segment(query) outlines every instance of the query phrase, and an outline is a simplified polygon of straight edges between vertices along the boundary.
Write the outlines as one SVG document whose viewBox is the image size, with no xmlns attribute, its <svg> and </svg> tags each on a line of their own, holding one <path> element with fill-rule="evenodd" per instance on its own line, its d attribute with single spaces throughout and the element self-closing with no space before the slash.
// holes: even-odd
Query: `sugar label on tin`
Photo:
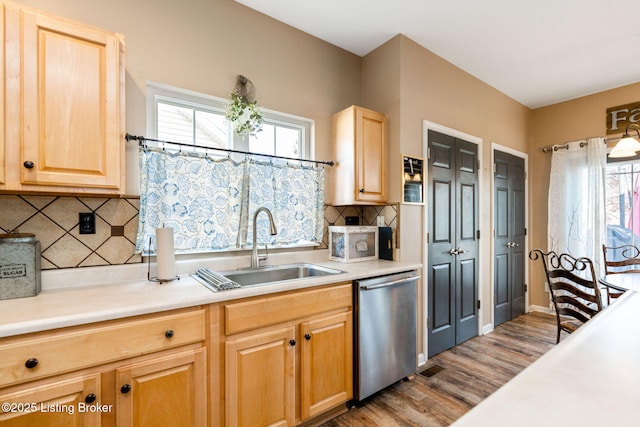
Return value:
<svg viewBox="0 0 640 427">
<path fill-rule="evenodd" d="M 27 268 L 26 264 L 9 264 L 0 266 L 0 279 L 21 277 L 27 275 Z"/>
</svg>

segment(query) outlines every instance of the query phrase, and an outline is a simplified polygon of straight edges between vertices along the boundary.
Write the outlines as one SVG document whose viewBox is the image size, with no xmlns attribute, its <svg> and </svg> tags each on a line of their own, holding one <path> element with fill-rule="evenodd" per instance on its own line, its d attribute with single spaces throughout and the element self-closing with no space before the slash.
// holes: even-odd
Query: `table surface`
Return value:
<svg viewBox="0 0 640 427">
<path fill-rule="evenodd" d="M 619 274 L 609 274 L 602 277 L 599 281 L 602 285 L 608 286 L 612 288 L 624 291 L 629 290 L 640 291 L 640 273 L 621 273 Z"/>
<path fill-rule="evenodd" d="M 640 404 L 640 333 L 635 332 L 634 325 L 640 325 L 640 293 L 630 291 L 569 336 L 510 381 L 454 423 L 454 427 L 468 427 L 489 426 L 493 427 L 532 426 L 579 426 L 583 427 L 622 426 L 637 427 Z"/>
</svg>

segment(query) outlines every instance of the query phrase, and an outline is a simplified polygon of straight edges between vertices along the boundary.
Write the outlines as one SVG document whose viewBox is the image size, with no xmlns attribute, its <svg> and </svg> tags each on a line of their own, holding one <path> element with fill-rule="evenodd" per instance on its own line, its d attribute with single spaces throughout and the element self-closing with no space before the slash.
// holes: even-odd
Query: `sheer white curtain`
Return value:
<svg viewBox="0 0 640 427">
<path fill-rule="evenodd" d="M 602 273 L 602 245 L 606 240 L 605 194 L 606 146 L 604 138 L 591 138 L 587 141 L 577 141 L 568 143 L 568 149 L 557 149 L 552 155 L 548 202 L 548 249 L 561 253 L 568 253 L 575 257 L 587 257 L 593 260 L 597 275 Z"/>
</svg>

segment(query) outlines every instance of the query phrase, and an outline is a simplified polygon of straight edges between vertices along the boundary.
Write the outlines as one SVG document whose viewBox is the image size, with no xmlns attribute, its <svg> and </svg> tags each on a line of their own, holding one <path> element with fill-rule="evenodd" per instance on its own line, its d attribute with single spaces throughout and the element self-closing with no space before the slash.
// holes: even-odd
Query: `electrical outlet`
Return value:
<svg viewBox="0 0 640 427">
<path fill-rule="evenodd" d="M 377 216 L 377 226 L 382 227 L 386 226 L 385 225 L 384 216 Z"/>
<path fill-rule="evenodd" d="M 96 234 L 95 223 L 95 212 L 89 213 L 79 213 L 79 234 Z"/>
</svg>

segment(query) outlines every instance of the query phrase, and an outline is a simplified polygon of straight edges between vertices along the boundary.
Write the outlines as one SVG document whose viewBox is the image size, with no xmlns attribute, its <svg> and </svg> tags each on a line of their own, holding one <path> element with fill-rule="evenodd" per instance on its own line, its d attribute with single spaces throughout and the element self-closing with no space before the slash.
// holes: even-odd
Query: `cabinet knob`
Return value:
<svg viewBox="0 0 640 427">
<path fill-rule="evenodd" d="M 29 358 L 25 363 L 25 367 L 29 369 L 31 369 L 35 368 L 38 364 L 39 363 L 38 359 L 34 358 Z"/>
<path fill-rule="evenodd" d="M 359 191 L 360 193 L 364 193 L 365 191 L 364 187 L 363 189 L 362 187 Z"/>
<path fill-rule="evenodd" d="M 131 390 L 131 386 L 129 384 L 125 384 L 123 385 L 122 385 L 120 390 L 122 394 L 125 394 L 130 392 Z"/>
<path fill-rule="evenodd" d="M 24 167 L 28 169 L 32 169 L 34 167 L 34 163 L 31 161 L 25 161 L 23 164 Z"/>
<path fill-rule="evenodd" d="M 165 337 L 168 338 L 168 339 L 173 337 L 174 335 L 174 331 L 172 330 L 167 330 L 165 333 Z"/>
<path fill-rule="evenodd" d="M 295 346 L 296 345 L 296 341 L 295 339 L 291 339 L 289 342 L 291 346 Z"/>
<path fill-rule="evenodd" d="M 311 335 L 307 333 L 307 334 L 304 335 L 304 337 L 307 341 L 311 339 Z"/>
<path fill-rule="evenodd" d="M 84 403 L 90 404 L 96 401 L 96 395 L 93 393 L 91 393 L 87 395 L 84 400 L 86 402 Z"/>
</svg>

